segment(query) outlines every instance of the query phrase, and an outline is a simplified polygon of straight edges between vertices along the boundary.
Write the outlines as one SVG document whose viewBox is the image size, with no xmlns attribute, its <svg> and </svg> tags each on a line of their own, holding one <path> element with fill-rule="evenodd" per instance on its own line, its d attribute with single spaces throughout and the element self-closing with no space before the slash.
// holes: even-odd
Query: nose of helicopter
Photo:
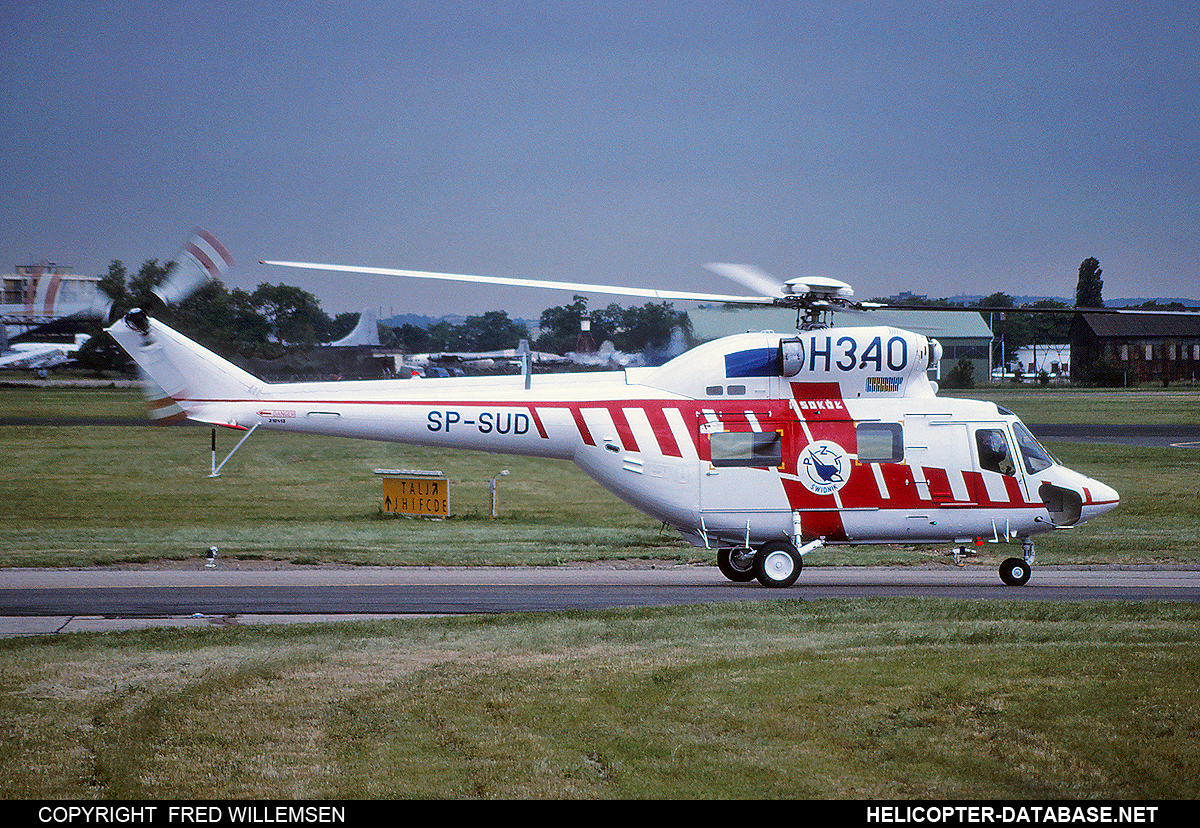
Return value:
<svg viewBox="0 0 1200 828">
<path fill-rule="evenodd" d="M 1083 513 L 1082 520 L 1086 520 L 1103 514 L 1119 506 L 1120 498 L 1118 492 L 1106 484 L 1096 480 L 1088 478 L 1082 492 L 1083 498 Z"/>
<path fill-rule="evenodd" d="M 1050 520 L 1054 525 L 1062 527 L 1080 524 L 1105 513 L 1119 505 L 1119 495 L 1113 488 L 1099 481 L 1063 467 L 1056 467 L 1053 475 L 1044 479 L 1038 490 L 1038 494 L 1045 506 Z"/>
</svg>

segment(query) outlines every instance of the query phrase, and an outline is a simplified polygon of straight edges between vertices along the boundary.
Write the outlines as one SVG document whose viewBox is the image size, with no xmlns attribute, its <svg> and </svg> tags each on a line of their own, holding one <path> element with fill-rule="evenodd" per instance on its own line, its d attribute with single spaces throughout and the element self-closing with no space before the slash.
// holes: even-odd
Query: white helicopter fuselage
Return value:
<svg viewBox="0 0 1200 828">
<path fill-rule="evenodd" d="M 819 543 L 953 543 L 1020 538 L 1084 522 L 1118 505 L 1115 490 L 1061 465 L 1045 452 L 1016 416 L 991 403 L 938 397 L 926 371 L 939 357 L 937 344 L 918 334 L 890 327 L 830 328 L 787 334 L 760 332 L 728 337 L 696 347 L 660 367 L 598 373 L 515 376 L 271 384 L 253 377 L 160 323 L 144 318 L 116 322 L 109 331 L 165 393 L 164 404 L 193 420 L 242 430 L 257 428 L 570 460 L 615 495 L 676 530 L 697 547 L 754 549 L 783 540 L 799 549 Z"/>
</svg>

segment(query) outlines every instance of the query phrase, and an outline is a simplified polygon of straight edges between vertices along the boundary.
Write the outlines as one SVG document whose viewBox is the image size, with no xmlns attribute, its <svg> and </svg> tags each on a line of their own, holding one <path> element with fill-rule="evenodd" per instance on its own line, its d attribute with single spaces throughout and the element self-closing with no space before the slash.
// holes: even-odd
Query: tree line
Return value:
<svg viewBox="0 0 1200 828">
<path fill-rule="evenodd" d="M 1002 310 L 998 312 L 982 312 L 983 319 L 989 325 L 994 339 L 1004 344 L 1004 363 L 1013 359 L 1017 350 L 1029 345 L 1070 343 L 1071 313 L 1006 313 Z M 921 297 L 906 298 L 906 303 L 936 307 L 984 308 L 1054 310 L 1070 311 L 1074 307 L 1103 307 L 1101 269 L 1099 261 L 1093 256 L 1082 260 L 1079 268 L 1074 306 L 1056 299 L 1046 299 L 1020 305 L 1008 293 L 996 292 L 975 302 L 967 303 Z M 1141 306 L 1145 308 L 1158 307 L 1157 303 L 1149 302 Z"/>
<path fill-rule="evenodd" d="M 155 317 L 227 358 L 274 359 L 339 339 L 354 329 L 359 313 L 342 313 L 330 318 L 313 294 L 291 285 L 262 283 L 253 291 L 227 287 L 218 280 L 210 282 L 186 299 L 164 309 L 152 290 L 164 282 L 173 263 L 148 260 L 132 276 L 122 262 L 114 259 L 99 284 L 112 301 L 114 316 L 138 307 L 157 308 Z M 677 311 L 668 303 L 648 303 L 641 307 L 622 308 L 615 303 L 589 313 L 586 297 L 576 295 L 570 304 L 544 309 L 539 320 L 540 334 L 534 341 L 528 326 L 499 309 L 468 317 L 458 324 L 442 319 L 426 327 L 409 324 L 393 327 L 379 323 L 380 345 L 411 353 L 450 351 L 490 351 L 516 348 L 521 340 L 530 340 L 535 350 L 563 353 L 576 350 L 584 317 L 591 320 L 591 337 L 597 345 L 610 340 L 619 351 L 634 352 L 666 349 L 678 329 L 690 336 L 690 323 L 686 313 Z M 76 361 L 92 370 L 119 370 L 129 365 L 123 350 L 96 325 L 91 339 L 80 351 Z"/>
</svg>

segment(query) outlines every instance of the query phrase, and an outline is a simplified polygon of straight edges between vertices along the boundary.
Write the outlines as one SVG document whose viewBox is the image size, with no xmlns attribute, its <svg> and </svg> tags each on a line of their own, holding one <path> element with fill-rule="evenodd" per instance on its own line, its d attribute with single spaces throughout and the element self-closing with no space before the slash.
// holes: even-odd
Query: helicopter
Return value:
<svg viewBox="0 0 1200 828">
<path fill-rule="evenodd" d="M 1016 414 L 990 402 L 940 397 L 929 374 L 942 357 L 937 339 L 888 325 L 837 328 L 829 324 L 832 311 L 864 313 L 882 305 L 854 301 L 851 285 L 822 276 L 778 282 L 754 267 L 716 263 L 709 268 L 752 290 L 745 296 L 285 261 L 262 261 L 263 265 L 349 273 L 498 284 L 795 309 L 796 331 L 739 333 L 696 346 L 660 366 L 601 372 L 533 374 L 527 358 L 521 375 L 323 382 L 266 383 L 136 308 L 107 328 L 156 390 L 158 414 L 243 432 L 242 443 L 258 428 L 568 460 L 606 489 L 713 555 L 728 580 L 784 589 L 798 581 L 806 555 L 827 545 L 952 543 L 957 564 L 971 544 L 1020 542 L 1022 552 L 1000 563 L 999 579 L 1009 587 L 1027 584 L 1035 561 L 1035 536 L 1083 524 L 1120 504 L 1115 489 L 1065 466 L 1041 445 Z M 157 295 L 165 302 L 185 295 L 232 264 L 226 253 L 198 257 L 194 249 L 181 270 Z"/>
</svg>

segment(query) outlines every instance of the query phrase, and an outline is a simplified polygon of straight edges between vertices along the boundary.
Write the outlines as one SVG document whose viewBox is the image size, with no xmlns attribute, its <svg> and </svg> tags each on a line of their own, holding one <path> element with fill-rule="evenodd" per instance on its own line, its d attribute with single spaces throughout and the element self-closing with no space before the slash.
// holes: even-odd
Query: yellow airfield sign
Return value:
<svg viewBox="0 0 1200 828">
<path fill-rule="evenodd" d="M 443 518 L 448 516 L 448 481 L 441 471 L 407 470 L 392 470 L 376 469 L 375 473 L 383 477 L 383 512 L 388 513 Z"/>
</svg>

